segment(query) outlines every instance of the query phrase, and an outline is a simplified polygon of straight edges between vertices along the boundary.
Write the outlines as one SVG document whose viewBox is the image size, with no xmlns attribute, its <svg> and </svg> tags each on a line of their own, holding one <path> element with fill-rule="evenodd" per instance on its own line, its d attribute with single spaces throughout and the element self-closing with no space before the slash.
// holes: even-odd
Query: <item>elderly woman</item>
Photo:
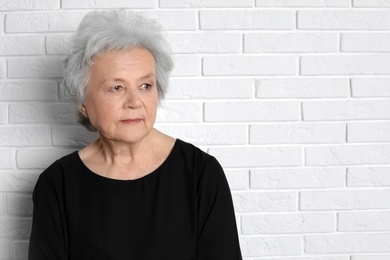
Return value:
<svg viewBox="0 0 390 260">
<path fill-rule="evenodd" d="M 33 193 L 34 210 L 29 252 L 29 260 L 57 259 L 139 259 L 214 259 L 218 260 L 241 259 L 237 230 L 230 191 L 222 169 L 216 159 L 190 144 L 163 134 L 153 127 L 159 102 L 167 88 L 169 74 L 173 66 L 169 53 L 169 47 L 158 25 L 154 22 L 132 13 L 110 11 L 89 13 L 85 16 L 74 39 L 72 52 L 67 60 L 62 85 L 67 88 L 78 109 L 79 122 L 91 131 L 97 131 L 99 138 L 91 144 L 56 161 L 41 174 Z"/>
</svg>

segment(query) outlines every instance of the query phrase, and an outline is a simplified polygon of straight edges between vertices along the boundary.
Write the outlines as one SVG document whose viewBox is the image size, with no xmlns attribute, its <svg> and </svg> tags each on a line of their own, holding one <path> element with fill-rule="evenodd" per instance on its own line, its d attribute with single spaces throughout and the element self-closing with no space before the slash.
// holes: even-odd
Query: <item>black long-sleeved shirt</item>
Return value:
<svg viewBox="0 0 390 260">
<path fill-rule="evenodd" d="M 158 169 L 142 178 L 134 180 L 116 180 L 103 177 L 92 172 L 83 164 L 77 152 L 72 153 L 55 162 L 40 175 L 33 194 L 34 209 L 32 231 L 30 240 L 29 259 L 34 260 L 54 259 L 58 260 L 67 259 L 71 260 L 116 259 L 136 260 L 161 259 L 177 260 L 193 259 L 234 260 L 241 259 L 237 230 L 230 191 L 223 171 L 216 159 L 193 146 L 178 139 L 167 159 Z"/>
</svg>

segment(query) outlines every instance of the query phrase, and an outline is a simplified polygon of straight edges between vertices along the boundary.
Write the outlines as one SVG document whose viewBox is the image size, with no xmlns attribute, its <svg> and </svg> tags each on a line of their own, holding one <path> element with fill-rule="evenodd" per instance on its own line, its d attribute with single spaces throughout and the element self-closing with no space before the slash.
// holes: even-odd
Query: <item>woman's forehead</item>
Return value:
<svg viewBox="0 0 390 260">
<path fill-rule="evenodd" d="M 143 72 L 149 74 L 154 73 L 155 69 L 155 61 L 153 56 L 148 50 L 139 48 L 134 48 L 127 51 L 119 51 L 115 50 L 111 51 L 107 51 L 96 57 L 92 66 L 91 71 L 102 73 L 108 73 L 119 72 L 123 71 L 127 73 L 136 73 Z"/>
<path fill-rule="evenodd" d="M 100 60 L 106 60 L 104 61 L 112 60 L 110 61 L 126 60 L 130 61 L 138 59 L 142 59 L 151 60 L 155 61 L 154 58 L 153 54 L 147 49 L 142 47 L 132 47 L 134 48 L 126 49 L 120 49 L 106 50 L 97 55 L 94 59 L 94 63 Z"/>
</svg>

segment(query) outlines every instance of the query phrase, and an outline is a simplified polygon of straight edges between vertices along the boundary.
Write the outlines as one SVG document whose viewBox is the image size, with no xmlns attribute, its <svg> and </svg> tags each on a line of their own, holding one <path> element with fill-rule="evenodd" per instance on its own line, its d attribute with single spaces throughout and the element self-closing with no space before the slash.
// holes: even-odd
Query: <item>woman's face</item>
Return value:
<svg viewBox="0 0 390 260">
<path fill-rule="evenodd" d="M 107 51 L 94 59 L 90 72 L 90 78 L 87 86 L 86 95 L 86 99 L 80 111 L 87 116 L 92 124 L 98 131 L 102 137 L 109 140 L 133 143 L 138 141 L 149 134 L 153 127 L 156 117 L 158 102 L 158 94 L 155 76 L 155 61 L 153 56 L 148 50 L 141 48 L 134 48 L 130 50 L 120 51 Z"/>
</svg>

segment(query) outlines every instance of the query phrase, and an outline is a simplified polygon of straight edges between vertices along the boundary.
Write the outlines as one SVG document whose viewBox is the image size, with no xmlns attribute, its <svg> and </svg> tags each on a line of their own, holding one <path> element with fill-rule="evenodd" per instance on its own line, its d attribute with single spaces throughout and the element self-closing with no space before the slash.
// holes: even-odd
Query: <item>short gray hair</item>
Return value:
<svg viewBox="0 0 390 260">
<path fill-rule="evenodd" d="M 78 30 L 71 42 L 71 50 L 69 55 L 65 61 L 65 67 L 63 77 L 61 82 L 61 86 L 67 89 L 70 99 L 74 102 L 78 109 L 80 109 L 85 99 L 87 85 L 89 78 L 89 71 L 95 57 L 106 51 L 117 50 L 126 50 L 138 47 L 146 48 L 154 57 L 156 64 L 156 79 L 159 99 L 164 98 L 169 82 L 169 75 L 173 68 L 173 62 L 170 55 L 171 51 L 170 46 L 160 25 L 154 20 L 145 18 L 132 12 L 126 12 L 126 10 L 112 10 L 103 12 L 93 11 L 87 14 L 80 23 Z M 78 119 L 79 123 L 91 131 L 96 131 L 89 120 L 78 110 Z"/>
</svg>

